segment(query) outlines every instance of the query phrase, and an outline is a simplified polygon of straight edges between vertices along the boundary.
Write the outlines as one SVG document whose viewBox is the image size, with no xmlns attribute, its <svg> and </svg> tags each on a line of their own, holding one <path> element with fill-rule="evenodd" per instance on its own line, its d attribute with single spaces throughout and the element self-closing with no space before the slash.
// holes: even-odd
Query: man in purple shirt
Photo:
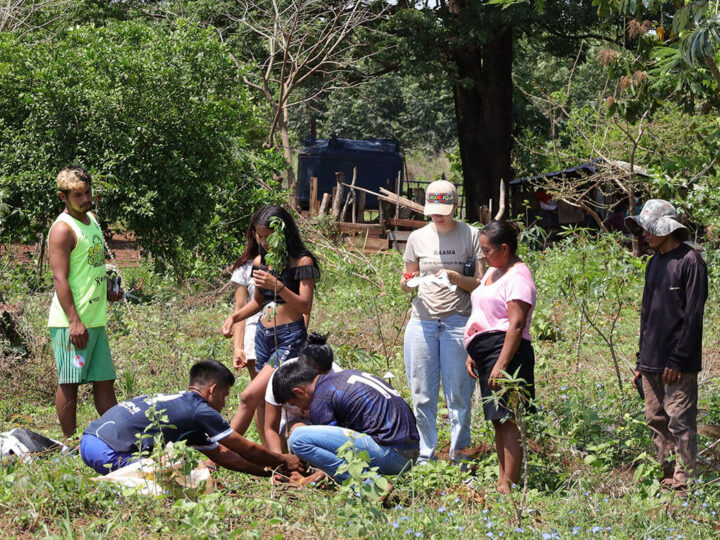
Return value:
<svg viewBox="0 0 720 540">
<path fill-rule="evenodd" d="M 381 474 L 395 475 L 410 467 L 419 454 L 419 437 L 413 412 L 397 391 L 375 376 L 358 370 L 347 370 L 318 376 L 316 370 L 301 361 L 277 370 L 273 380 L 273 392 L 278 403 L 288 403 L 309 412 L 310 425 L 294 428 L 287 443 L 294 454 L 342 482 L 349 476 L 337 470 L 345 461 L 337 455 L 337 450 L 351 439 L 358 451 L 367 451 L 370 458 L 370 467 L 377 467 Z M 321 475 L 312 475 L 311 480 L 318 480 Z"/>
<path fill-rule="evenodd" d="M 699 253 L 683 242 L 688 238 L 688 229 L 678 221 L 675 208 L 666 200 L 653 199 L 647 201 L 640 215 L 627 217 L 625 223 L 634 235 L 642 235 L 655 253 L 647 264 L 642 304 L 639 349 L 633 386 L 641 381 L 645 399 L 645 415 L 664 472 L 663 485 L 681 491 L 685 489 L 696 464 L 697 448 L 697 401 L 698 395 L 697 374 L 701 370 L 703 313 L 708 291 L 707 267 Z"/>
</svg>

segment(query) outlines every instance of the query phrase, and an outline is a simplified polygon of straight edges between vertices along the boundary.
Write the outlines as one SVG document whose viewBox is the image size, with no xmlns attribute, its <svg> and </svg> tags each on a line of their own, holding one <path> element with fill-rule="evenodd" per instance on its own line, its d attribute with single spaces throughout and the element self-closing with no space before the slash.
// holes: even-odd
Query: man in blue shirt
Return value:
<svg viewBox="0 0 720 540">
<path fill-rule="evenodd" d="M 300 461 L 296 456 L 272 452 L 238 435 L 220 414 L 235 378 L 224 365 L 214 360 L 197 362 L 190 370 L 189 391 L 172 394 L 161 394 L 139 397 L 117 404 L 88 426 L 83 435 L 80 448 L 83 461 L 99 473 L 104 474 L 126 465 L 139 455 L 152 453 L 155 442 L 155 435 L 161 433 L 164 443 L 182 441 L 197 449 L 216 463 L 229 469 L 261 476 L 269 476 L 274 468 L 279 467 L 288 472 L 303 470 Z"/>
<path fill-rule="evenodd" d="M 341 482 L 348 477 L 347 473 L 336 473 L 345 460 L 337 456 L 337 450 L 351 439 L 358 451 L 367 451 L 370 457 L 370 467 L 377 467 L 381 474 L 398 474 L 412 465 L 419 452 L 419 437 L 414 416 L 410 408 L 397 391 L 375 376 L 358 370 L 348 370 L 320 375 L 311 367 L 301 362 L 297 362 L 277 371 L 273 380 L 273 392 L 278 403 L 287 403 L 309 411 L 310 426 L 297 427 L 292 432 L 288 441 L 291 451 L 297 456 Z"/>
</svg>

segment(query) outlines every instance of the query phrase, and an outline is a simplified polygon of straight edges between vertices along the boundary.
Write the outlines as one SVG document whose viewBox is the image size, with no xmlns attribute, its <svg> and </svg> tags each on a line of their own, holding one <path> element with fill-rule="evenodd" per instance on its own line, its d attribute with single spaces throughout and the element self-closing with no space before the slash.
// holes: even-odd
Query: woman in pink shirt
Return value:
<svg viewBox="0 0 720 540">
<path fill-rule="evenodd" d="M 536 287 L 529 269 L 517 256 L 517 231 L 514 224 L 508 221 L 491 222 L 481 230 L 479 238 L 483 259 L 489 267 L 480 284 L 471 295 L 472 311 L 464 331 L 464 342 L 468 353 L 466 367 L 469 374 L 480 381 L 482 396 L 487 399 L 496 391 L 502 390 L 498 380 L 505 377 L 504 372 L 525 381 L 523 399 L 534 399 L 534 353 L 529 332 L 533 310 L 536 303 Z M 499 465 L 498 491 L 509 492 L 511 485 L 519 482 L 523 455 L 518 427 L 508 406 L 508 395 L 504 392 L 499 400 L 485 399 L 483 407 L 485 418 L 493 422 Z"/>
</svg>

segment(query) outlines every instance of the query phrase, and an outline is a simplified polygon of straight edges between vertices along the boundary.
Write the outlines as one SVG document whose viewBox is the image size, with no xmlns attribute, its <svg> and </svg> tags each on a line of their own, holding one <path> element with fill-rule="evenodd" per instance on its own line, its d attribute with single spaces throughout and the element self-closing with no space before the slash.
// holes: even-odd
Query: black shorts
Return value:
<svg viewBox="0 0 720 540">
<path fill-rule="evenodd" d="M 508 407 L 508 393 L 504 393 L 497 403 L 492 399 L 488 399 L 493 393 L 489 386 L 489 378 L 502 349 L 505 341 L 506 332 L 493 332 L 476 335 L 468 345 L 467 351 L 475 364 L 474 372 L 478 376 L 483 400 L 483 412 L 486 420 L 500 420 L 514 417 L 513 413 Z M 523 391 L 523 400 L 535 400 L 534 371 L 535 359 L 533 347 L 528 340 L 522 339 L 518 350 L 505 371 L 512 377 L 519 368 L 516 378 L 525 380 Z"/>
</svg>

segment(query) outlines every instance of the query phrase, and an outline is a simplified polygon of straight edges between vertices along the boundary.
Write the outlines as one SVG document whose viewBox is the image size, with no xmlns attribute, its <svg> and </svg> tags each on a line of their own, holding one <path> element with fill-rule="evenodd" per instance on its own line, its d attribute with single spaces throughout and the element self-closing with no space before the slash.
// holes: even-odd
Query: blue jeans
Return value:
<svg viewBox="0 0 720 540">
<path fill-rule="evenodd" d="M 344 481 L 349 475 L 345 473 L 335 475 L 336 469 L 346 461 L 337 456 L 337 450 L 349 440 L 353 441 L 358 452 L 366 450 L 370 457 L 369 467 L 378 467 L 380 474 L 396 475 L 412 465 L 412 460 L 392 447 L 380 445 L 368 435 L 337 426 L 303 426 L 295 428 L 288 439 L 289 449 L 298 457 L 330 475 L 340 482 Z"/>
<path fill-rule="evenodd" d="M 116 452 L 103 441 L 95 436 L 88 434 L 84 434 L 81 440 L 80 449 L 81 456 L 85 464 L 89 466 L 100 474 L 105 475 L 112 471 L 125 466 L 137 458 L 132 453 Z"/>
<path fill-rule="evenodd" d="M 454 460 L 456 451 L 466 448 L 471 442 L 470 426 L 472 399 L 476 381 L 466 373 L 465 362 L 467 355 L 463 343 L 463 332 L 467 317 L 457 314 L 438 320 L 427 320 L 411 319 L 407 324 L 404 341 L 404 352 L 407 376 L 410 389 L 420 437 L 420 462 L 432 459 L 437 445 L 437 429 L 436 420 L 438 407 L 439 387 L 441 380 L 450 419 L 450 457 Z"/>
<path fill-rule="evenodd" d="M 305 345 L 307 338 L 307 331 L 303 319 L 282 325 L 265 327 L 260 320 L 257 324 L 255 342 L 256 359 L 255 364 L 255 371 L 260 372 L 264 366 L 268 364 L 272 367 L 276 368 L 286 360 L 297 357 L 301 348 Z M 276 348 L 276 334 L 277 336 L 277 351 Z"/>
</svg>

